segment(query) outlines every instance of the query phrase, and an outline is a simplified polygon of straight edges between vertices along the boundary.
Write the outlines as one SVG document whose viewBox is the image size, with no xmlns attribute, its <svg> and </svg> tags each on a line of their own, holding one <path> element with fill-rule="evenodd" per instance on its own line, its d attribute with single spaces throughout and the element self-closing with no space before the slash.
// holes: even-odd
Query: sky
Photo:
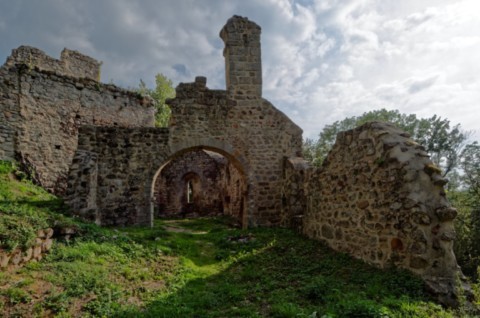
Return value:
<svg viewBox="0 0 480 318">
<path fill-rule="evenodd" d="M 263 96 L 286 114 L 304 130 L 304 137 L 316 138 L 325 125 L 369 111 L 384 108 L 422 117 L 440 116 L 468 131 L 477 131 L 472 138 L 480 140 L 480 0 L 193 0 L 0 0 L 0 60 L 5 61 L 13 49 L 21 45 L 35 46 L 56 59 L 64 47 L 81 52 L 103 62 L 101 81 L 125 87 L 137 87 L 141 79 L 153 88 L 155 75 L 161 73 L 172 79 L 175 87 L 179 82 L 192 82 L 196 76 L 206 76 L 208 88 L 225 89 L 223 43 L 217 34 L 229 18 L 234 15 L 244 16 L 260 25 L 262 30 Z"/>
</svg>

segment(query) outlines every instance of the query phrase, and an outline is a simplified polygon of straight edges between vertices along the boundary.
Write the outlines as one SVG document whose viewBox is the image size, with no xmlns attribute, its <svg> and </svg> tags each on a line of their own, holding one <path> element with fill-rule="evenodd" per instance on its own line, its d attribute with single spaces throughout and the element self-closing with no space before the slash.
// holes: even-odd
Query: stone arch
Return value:
<svg viewBox="0 0 480 318">
<path fill-rule="evenodd" d="M 234 16 L 220 33 L 225 43 L 225 60 L 227 68 L 227 90 L 209 89 L 206 85 L 206 78 L 198 75 L 193 83 L 180 83 L 176 89 L 176 97 L 167 101 L 172 113 L 168 128 L 138 127 L 79 127 L 78 145 L 68 177 L 69 182 L 66 200 L 74 209 L 74 213 L 85 218 L 94 219 L 103 225 L 151 225 L 153 221 L 153 198 L 154 182 L 159 172 L 172 158 L 194 149 L 203 149 L 216 152 L 227 158 L 242 177 L 243 184 L 242 200 L 233 202 L 231 207 L 242 206 L 242 226 L 274 226 L 282 224 L 282 191 L 284 175 L 284 159 L 301 155 L 302 130 L 285 115 L 261 96 L 262 87 L 260 35 L 260 27 L 246 18 Z M 238 42 L 237 37 L 247 35 L 248 41 Z M 84 159 L 89 153 L 95 161 Z"/>
<path fill-rule="evenodd" d="M 224 156 L 228 159 L 232 159 L 232 164 L 242 173 L 246 174 L 249 169 L 249 165 L 248 162 L 244 156 L 242 151 L 233 147 L 228 141 L 211 138 L 189 138 L 187 139 L 183 139 L 170 145 L 170 152 L 171 156 L 184 153 L 190 151 L 194 149 L 201 149 L 208 150 L 219 153 Z"/>
<path fill-rule="evenodd" d="M 150 223 L 153 224 L 154 217 L 155 203 L 154 197 L 155 191 L 155 182 L 164 168 L 170 163 L 176 159 L 189 152 L 200 150 L 205 150 L 220 154 L 238 171 L 241 176 L 242 181 L 241 194 L 240 210 L 238 212 L 238 220 L 242 227 L 248 227 L 248 218 L 252 214 L 250 209 L 249 211 L 247 202 L 251 199 L 251 194 L 249 190 L 253 181 L 249 172 L 249 167 L 248 163 L 242 155 L 235 151 L 234 147 L 227 142 L 206 138 L 204 139 L 200 139 L 184 141 L 180 143 L 170 146 L 170 155 L 160 164 L 158 169 L 154 169 L 154 173 L 147 183 L 150 184 L 149 194 L 150 200 Z M 196 173 L 190 172 L 181 177 L 185 178 Z"/>
</svg>

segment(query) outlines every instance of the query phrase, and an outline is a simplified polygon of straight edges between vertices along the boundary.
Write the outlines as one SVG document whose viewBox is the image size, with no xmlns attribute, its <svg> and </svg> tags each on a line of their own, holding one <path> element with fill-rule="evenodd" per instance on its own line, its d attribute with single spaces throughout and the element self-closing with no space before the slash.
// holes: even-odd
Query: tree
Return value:
<svg viewBox="0 0 480 318">
<path fill-rule="evenodd" d="M 480 144 L 475 141 L 464 148 L 461 155 L 461 167 L 463 171 L 462 179 L 470 194 L 473 197 L 478 209 L 480 209 Z"/>
<path fill-rule="evenodd" d="M 426 119 L 420 119 L 414 128 L 412 136 L 416 141 L 423 145 L 431 156 L 432 161 L 443 170 L 443 176 L 445 176 L 459 166 L 461 153 L 466 141 L 471 133 L 461 131 L 459 123 L 451 128 L 449 120 L 440 118 L 435 115 L 433 117 Z"/>
<path fill-rule="evenodd" d="M 480 240 L 480 146 L 477 141 L 465 146 L 460 156 L 460 161 L 461 173 L 459 174 L 460 186 L 457 191 L 448 191 L 448 198 L 458 210 L 458 215 L 455 221 L 455 228 L 457 236 L 454 245 L 455 254 L 462 269 L 465 274 L 471 277 L 478 278 L 480 262 L 480 246 L 478 243 Z"/>
<path fill-rule="evenodd" d="M 354 128 L 368 122 L 373 121 L 390 122 L 409 133 L 413 139 L 420 143 L 431 156 L 432 161 L 438 166 L 442 168 L 444 176 L 453 171 L 459 164 L 460 154 L 469 135 L 468 133 L 461 131 L 459 123 L 450 129 L 450 121 L 435 115 L 426 119 L 419 119 L 413 114 L 403 114 L 396 110 L 391 110 L 382 109 L 368 112 L 358 117 L 353 116 L 326 126 L 319 135 L 319 139 L 316 141 L 308 139 L 304 142 L 304 157 L 315 165 L 319 166 L 335 143 L 336 136 L 339 132 Z"/>
<path fill-rule="evenodd" d="M 158 73 L 155 78 L 156 85 L 155 89 L 151 89 L 147 88 L 145 83 L 141 79 L 138 90 L 139 94 L 150 96 L 154 100 L 154 104 L 156 109 L 155 120 L 155 127 L 166 127 L 168 126 L 171 113 L 169 106 L 165 103 L 166 99 L 175 97 L 175 90 L 173 87 L 172 81 L 162 74 Z"/>
</svg>

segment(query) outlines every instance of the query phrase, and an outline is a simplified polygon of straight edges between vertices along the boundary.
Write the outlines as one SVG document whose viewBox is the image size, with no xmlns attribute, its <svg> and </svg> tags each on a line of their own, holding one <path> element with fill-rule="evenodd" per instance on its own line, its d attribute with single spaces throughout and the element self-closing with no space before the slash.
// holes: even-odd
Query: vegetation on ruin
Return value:
<svg viewBox="0 0 480 318">
<path fill-rule="evenodd" d="M 140 80 L 139 88 L 137 90 L 140 94 L 148 96 L 152 98 L 156 109 L 155 118 L 155 127 L 168 127 L 171 114 L 171 111 L 169 107 L 166 103 L 167 99 L 175 97 L 175 90 L 172 81 L 164 75 L 160 73 L 158 73 L 155 78 L 155 88 L 153 89 L 148 88 L 143 80 Z"/>
<path fill-rule="evenodd" d="M 6 317 L 282 317 L 468 317 L 464 307 L 457 311 L 446 310 L 431 300 L 425 290 L 422 282 L 411 274 L 397 269 L 379 270 L 346 255 L 333 252 L 319 242 L 304 238 L 290 230 L 266 228 L 243 230 L 231 228 L 227 219 L 157 220 L 153 228 L 128 227 L 124 228 L 102 228 L 61 216 L 56 212 L 62 208 L 58 200 L 15 174 L 12 165 L 2 163 L 0 171 L 1 180 L 0 185 L 2 218 L 9 216 L 24 227 L 40 228 L 60 221 L 77 228 L 77 235 L 68 239 L 57 238 L 52 251 L 40 262 L 30 263 L 23 268 L 0 272 L 0 311 Z"/>
</svg>

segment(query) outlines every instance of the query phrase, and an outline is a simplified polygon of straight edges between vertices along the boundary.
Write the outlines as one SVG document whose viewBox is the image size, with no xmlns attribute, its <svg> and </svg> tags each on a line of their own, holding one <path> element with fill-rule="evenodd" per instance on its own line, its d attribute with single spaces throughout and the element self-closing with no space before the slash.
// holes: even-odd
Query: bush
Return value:
<svg viewBox="0 0 480 318">
<path fill-rule="evenodd" d="M 15 164 L 13 162 L 9 161 L 0 161 L 0 174 L 4 174 L 2 175 L 8 174 L 14 172 L 15 168 Z"/>
<path fill-rule="evenodd" d="M 455 193 L 449 193 L 449 198 L 458 211 L 458 215 L 455 221 L 456 239 L 454 242 L 454 251 L 458 262 L 461 267 L 464 274 L 474 280 L 478 279 L 477 269 L 480 265 L 480 246 L 478 243 L 480 240 L 480 208 L 476 207 L 477 202 L 472 202 L 471 196 L 465 192 L 457 192 Z"/>
<path fill-rule="evenodd" d="M 387 310 L 379 306 L 379 305 L 372 301 L 364 299 L 360 299 L 353 297 L 345 297 L 345 300 L 338 303 L 335 307 L 336 314 L 340 317 L 363 318 L 388 318 L 389 316 Z"/>
<path fill-rule="evenodd" d="M 326 296 L 329 290 L 332 290 L 332 283 L 335 284 L 332 280 L 333 279 L 322 276 L 314 278 L 311 282 L 304 287 L 303 292 L 306 298 L 311 301 L 323 303 L 326 301 Z"/>
</svg>

